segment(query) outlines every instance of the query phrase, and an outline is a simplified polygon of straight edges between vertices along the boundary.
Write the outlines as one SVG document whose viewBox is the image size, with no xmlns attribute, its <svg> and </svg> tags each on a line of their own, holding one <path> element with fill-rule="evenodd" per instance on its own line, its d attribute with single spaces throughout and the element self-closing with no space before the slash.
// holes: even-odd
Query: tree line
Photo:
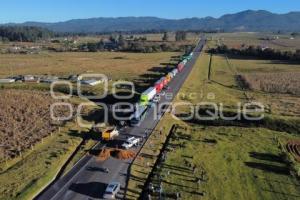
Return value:
<svg viewBox="0 0 300 200">
<path fill-rule="evenodd" d="M 12 41 L 17 42 L 15 41 L 22 42 L 34 42 L 38 40 L 50 38 L 54 36 L 54 33 L 46 29 L 37 27 L 21 26 L 1 26 L 0 29 L 0 37 L 2 41 Z"/>
<path fill-rule="evenodd" d="M 112 51 L 136 52 L 145 53 L 151 53 L 169 51 L 175 51 L 182 52 L 189 51 L 194 46 L 190 45 L 176 45 L 165 43 L 165 42 L 169 40 L 169 35 L 165 32 L 163 35 L 162 40 L 164 43 L 146 43 L 147 39 L 146 37 L 142 37 L 134 38 L 132 35 L 126 38 L 121 33 L 119 36 L 111 35 L 108 41 L 101 40 L 98 42 L 90 42 L 83 44 L 79 45 L 79 50 L 82 51 L 94 52 L 101 51 L 107 51 L 105 50 Z M 181 41 L 186 40 L 187 36 L 187 32 L 177 32 L 175 36 L 176 41 Z"/>
<path fill-rule="evenodd" d="M 241 56 L 247 56 L 264 59 L 273 60 L 282 60 L 295 61 L 299 62 L 300 60 L 300 49 L 296 50 L 295 52 L 291 51 L 282 51 L 269 48 L 263 48 L 259 46 L 250 46 L 243 48 L 239 49 L 235 48 L 230 48 L 226 45 L 221 45 L 216 48 L 213 48 L 208 51 L 209 53 L 218 54 L 226 54 L 236 56 L 234 55 Z"/>
</svg>

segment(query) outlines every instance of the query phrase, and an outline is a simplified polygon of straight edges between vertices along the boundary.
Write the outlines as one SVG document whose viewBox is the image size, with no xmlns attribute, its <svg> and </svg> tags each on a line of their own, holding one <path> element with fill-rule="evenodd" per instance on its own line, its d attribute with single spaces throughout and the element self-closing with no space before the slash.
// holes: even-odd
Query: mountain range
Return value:
<svg viewBox="0 0 300 200">
<path fill-rule="evenodd" d="M 189 30 L 205 30 L 209 31 L 213 30 L 236 31 L 300 31 L 300 12 L 291 12 L 284 14 L 279 14 L 273 13 L 263 10 L 247 10 L 237 13 L 224 15 L 219 18 L 208 17 L 202 18 L 169 19 L 165 19 L 154 17 L 136 17 L 100 18 L 79 19 L 75 19 L 63 22 L 52 23 L 32 22 L 27 22 L 19 24 L 12 23 L 4 25 L 32 26 L 41 27 L 57 32 L 95 33 L 96 32 L 133 31 L 166 30 L 164 31 Z"/>
</svg>

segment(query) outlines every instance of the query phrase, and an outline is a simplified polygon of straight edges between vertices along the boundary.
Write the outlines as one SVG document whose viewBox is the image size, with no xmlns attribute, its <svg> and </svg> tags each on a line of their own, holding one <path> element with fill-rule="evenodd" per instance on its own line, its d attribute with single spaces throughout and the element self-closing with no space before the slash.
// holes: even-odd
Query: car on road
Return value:
<svg viewBox="0 0 300 200">
<path fill-rule="evenodd" d="M 138 144 L 141 140 L 140 138 L 132 137 L 131 137 L 127 139 L 122 145 L 123 148 L 128 149 L 134 146 L 137 146 Z"/>
<path fill-rule="evenodd" d="M 121 186 L 119 182 L 111 182 L 107 187 L 103 196 L 104 199 L 116 199 L 116 197 L 117 193 L 121 190 L 120 189 Z"/>
</svg>

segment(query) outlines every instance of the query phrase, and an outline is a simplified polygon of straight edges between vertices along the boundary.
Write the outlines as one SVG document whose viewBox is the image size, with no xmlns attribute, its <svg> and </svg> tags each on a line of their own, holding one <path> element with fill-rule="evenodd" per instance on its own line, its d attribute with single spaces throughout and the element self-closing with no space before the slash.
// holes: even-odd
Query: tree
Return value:
<svg viewBox="0 0 300 200">
<path fill-rule="evenodd" d="M 118 46 L 122 48 L 121 49 L 127 48 L 128 44 L 127 46 L 127 43 L 122 34 L 120 34 L 118 38 Z"/>
<path fill-rule="evenodd" d="M 164 34 L 162 38 L 163 41 L 168 41 L 169 40 L 169 36 L 167 32 L 164 32 Z"/>
<path fill-rule="evenodd" d="M 182 41 L 186 40 L 187 36 L 186 37 L 186 32 L 182 31 L 178 31 L 177 33 L 176 31 L 175 40 L 178 41 Z"/>
<path fill-rule="evenodd" d="M 97 52 L 98 48 L 97 47 L 97 43 L 93 43 L 89 42 L 91 43 L 87 43 L 87 47 L 88 51 L 93 52 Z"/>
<path fill-rule="evenodd" d="M 43 39 L 47 39 L 55 35 L 53 33 L 46 29 L 36 27 L 18 26 L 3 26 L 1 27 L 0 28 L 0 36 L 4 38 L 6 38 L 11 41 L 31 42 L 35 42 L 37 40 Z"/>
<path fill-rule="evenodd" d="M 101 39 L 97 44 L 97 49 L 101 51 L 104 50 L 104 46 L 105 46 L 103 39 Z"/>
<path fill-rule="evenodd" d="M 117 43 L 118 41 L 115 35 L 110 35 L 109 40 L 113 43 Z"/>
</svg>

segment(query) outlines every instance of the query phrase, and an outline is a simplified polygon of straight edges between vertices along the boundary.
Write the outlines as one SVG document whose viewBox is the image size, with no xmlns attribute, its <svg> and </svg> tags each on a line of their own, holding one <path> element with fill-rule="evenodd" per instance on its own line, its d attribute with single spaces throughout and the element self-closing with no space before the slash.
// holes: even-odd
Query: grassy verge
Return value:
<svg viewBox="0 0 300 200">
<path fill-rule="evenodd" d="M 34 149 L 25 154 L 24 157 L 4 171 L 1 172 L 0 177 L 1 188 L 0 199 L 32 199 L 33 195 L 48 183 L 55 175 L 68 158 L 71 153 L 75 150 L 82 140 L 79 130 L 74 129 L 75 125 L 74 123 L 68 123 L 65 127 L 61 128 L 60 131 L 44 139 L 42 143 L 35 145 Z M 78 133 L 77 137 L 74 137 L 74 133 Z"/>
</svg>

